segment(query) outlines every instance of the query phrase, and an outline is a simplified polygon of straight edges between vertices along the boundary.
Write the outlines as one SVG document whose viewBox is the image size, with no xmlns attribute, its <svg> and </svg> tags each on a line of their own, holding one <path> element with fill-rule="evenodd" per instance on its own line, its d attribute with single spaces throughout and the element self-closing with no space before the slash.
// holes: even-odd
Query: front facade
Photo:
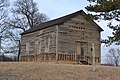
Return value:
<svg viewBox="0 0 120 80">
<path fill-rule="evenodd" d="M 53 53 L 56 55 L 54 56 L 56 60 L 63 60 L 62 57 L 59 57 L 58 54 L 65 54 L 63 55 L 71 54 L 75 54 L 75 59 L 73 60 L 80 61 L 86 61 L 90 63 L 91 65 L 92 61 L 92 43 L 96 44 L 95 45 L 95 57 L 96 63 L 100 63 L 100 58 L 101 54 L 100 49 L 101 45 L 100 40 L 100 33 L 102 30 L 95 22 L 82 11 L 79 11 L 77 12 L 63 17 L 47 22 L 40 25 L 35 29 L 31 29 L 27 31 L 22 34 L 21 43 L 21 59 L 24 60 L 25 60 L 26 57 L 35 55 L 46 54 L 48 55 Z M 70 59 L 72 58 L 71 56 Z M 48 57 L 50 57 L 49 55 Z"/>
</svg>

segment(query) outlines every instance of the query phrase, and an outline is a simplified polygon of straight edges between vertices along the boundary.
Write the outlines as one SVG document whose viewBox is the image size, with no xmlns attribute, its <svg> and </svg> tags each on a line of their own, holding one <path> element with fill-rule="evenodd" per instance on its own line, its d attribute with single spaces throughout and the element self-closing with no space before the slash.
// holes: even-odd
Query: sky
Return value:
<svg viewBox="0 0 120 80">
<path fill-rule="evenodd" d="M 78 11 L 82 9 L 87 13 L 87 10 L 86 12 L 85 7 L 89 5 L 89 2 L 86 0 L 35 0 L 33 1 L 37 2 L 38 6 L 40 12 L 45 14 L 49 17 L 51 18 L 49 19 L 53 19 L 61 17 L 65 15 L 67 15 L 74 12 Z M 108 21 L 101 21 L 99 22 L 95 21 L 99 26 L 103 28 L 104 31 L 101 33 L 101 39 L 103 39 L 107 38 L 108 35 L 111 35 L 111 31 L 107 26 L 106 28 L 107 22 Z M 112 47 L 113 46 L 109 47 L 105 47 L 104 44 L 102 44 L 101 49 L 102 55 L 101 53 L 102 61 L 103 63 L 104 61 L 104 59 L 107 52 L 108 54 L 108 49 Z M 13 1 L 15 0 L 11 0 L 11 4 Z"/>
<path fill-rule="evenodd" d="M 39 10 L 44 13 L 52 19 L 65 15 L 71 13 L 75 12 L 81 9 L 84 9 L 85 6 L 89 4 L 88 3 L 86 0 L 36 0 L 34 1 L 38 2 Z"/>
</svg>

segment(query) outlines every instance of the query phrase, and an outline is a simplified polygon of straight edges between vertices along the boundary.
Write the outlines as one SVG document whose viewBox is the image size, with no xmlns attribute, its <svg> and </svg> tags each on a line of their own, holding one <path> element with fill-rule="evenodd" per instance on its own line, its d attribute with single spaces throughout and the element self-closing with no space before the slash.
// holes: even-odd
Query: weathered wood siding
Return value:
<svg viewBox="0 0 120 80">
<path fill-rule="evenodd" d="M 56 51 L 56 42 L 55 44 L 56 38 L 56 27 L 54 26 L 52 27 L 46 28 L 42 30 L 27 34 L 23 35 L 21 41 L 22 39 L 21 44 L 21 56 L 30 55 L 36 55 L 42 53 L 55 53 Z M 29 52 L 28 54 L 26 51 L 26 44 L 28 43 L 31 45 L 29 46 L 28 46 L 30 51 Z"/>
<path fill-rule="evenodd" d="M 82 15 L 78 15 L 80 16 L 77 16 L 68 21 L 61 25 L 59 25 L 59 36 L 58 40 L 59 38 L 58 42 L 59 48 L 58 48 L 60 53 L 72 53 L 77 52 L 77 43 L 84 43 L 84 57 L 87 56 L 91 58 L 92 58 L 92 52 L 91 50 L 93 41 L 95 43 L 95 47 L 96 57 L 98 57 L 100 60 L 100 32 L 97 28 L 96 25 L 95 25 L 88 20 L 84 17 Z"/>
<path fill-rule="evenodd" d="M 98 27 L 91 21 L 85 16 L 81 15 L 78 15 L 68 20 L 62 24 L 57 25 L 46 28 L 38 31 L 23 35 L 22 36 L 21 55 L 21 56 L 32 55 L 37 55 L 43 53 L 56 53 L 56 49 L 58 53 L 58 54 L 63 53 L 65 54 L 76 53 L 78 58 L 81 57 L 82 56 L 86 62 L 87 61 L 92 62 L 92 45 L 93 41 L 95 43 L 95 47 L 96 59 L 99 63 L 100 61 L 100 31 Z M 56 26 L 58 26 L 58 35 L 57 35 L 57 31 Z M 56 41 L 57 41 L 58 45 L 57 49 L 56 47 Z M 83 56 L 82 55 L 82 51 L 83 53 L 84 51 L 84 55 Z M 84 48 L 84 50 L 81 49 Z M 57 38 L 56 37 L 57 36 L 58 36 Z M 55 39 L 59 39 L 57 40 Z"/>
</svg>

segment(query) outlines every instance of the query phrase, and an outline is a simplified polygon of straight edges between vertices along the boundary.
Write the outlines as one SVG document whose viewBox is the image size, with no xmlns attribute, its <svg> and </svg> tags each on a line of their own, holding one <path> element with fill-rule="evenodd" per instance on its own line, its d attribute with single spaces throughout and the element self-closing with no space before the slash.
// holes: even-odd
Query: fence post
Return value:
<svg viewBox="0 0 120 80">
<path fill-rule="evenodd" d="M 0 35 L 0 55 L 1 53 L 1 39 L 2 37 L 0 33 Z"/>
<path fill-rule="evenodd" d="M 56 27 L 56 62 L 58 59 L 58 24 Z"/>
<path fill-rule="evenodd" d="M 75 52 L 75 62 L 77 60 L 77 56 Z"/>
<path fill-rule="evenodd" d="M 95 47 L 93 42 L 92 44 L 92 49 L 93 47 L 92 53 L 93 51 L 92 55 L 93 53 L 93 71 L 96 71 L 95 62 Z"/>
</svg>

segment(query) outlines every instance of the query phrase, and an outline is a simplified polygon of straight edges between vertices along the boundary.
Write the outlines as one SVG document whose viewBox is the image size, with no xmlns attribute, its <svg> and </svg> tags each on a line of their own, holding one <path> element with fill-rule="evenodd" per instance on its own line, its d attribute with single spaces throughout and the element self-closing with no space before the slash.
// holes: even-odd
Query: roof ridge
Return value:
<svg viewBox="0 0 120 80">
<path fill-rule="evenodd" d="M 82 10 L 78 10 L 80 11 L 77 11 L 73 13 L 60 17 L 46 22 L 42 23 L 35 27 L 33 27 L 28 30 L 27 30 L 20 35 L 22 35 L 26 34 L 40 30 L 51 26 L 61 24 L 73 17 L 81 13 L 86 14 L 84 15 L 88 15 Z M 91 19 L 95 24 L 96 25 L 100 28 L 101 32 L 102 30 L 102 28 L 98 25 Z"/>
</svg>

